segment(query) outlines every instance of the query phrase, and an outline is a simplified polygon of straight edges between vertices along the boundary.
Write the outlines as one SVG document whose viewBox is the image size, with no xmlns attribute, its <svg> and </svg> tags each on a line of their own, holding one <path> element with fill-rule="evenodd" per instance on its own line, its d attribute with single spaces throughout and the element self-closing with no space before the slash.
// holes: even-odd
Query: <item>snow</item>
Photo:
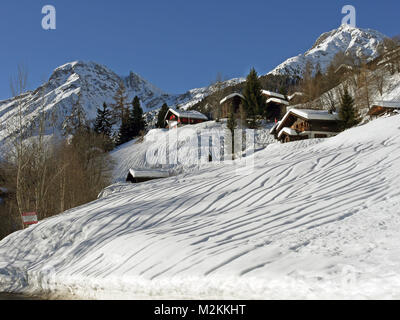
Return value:
<svg viewBox="0 0 400 320">
<path fill-rule="evenodd" d="M 271 102 L 277 103 L 279 104 L 283 104 L 287 106 L 289 105 L 289 102 L 288 101 L 277 98 L 269 98 L 266 102 L 267 104 Z"/>
<path fill-rule="evenodd" d="M 265 96 L 266 95 L 274 97 L 281 99 L 286 100 L 285 96 L 281 94 L 265 90 L 262 90 L 262 92 Z"/>
<path fill-rule="evenodd" d="M 296 92 L 292 94 L 293 95 L 288 96 L 288 100 L 290 101 L 297 96 L 304 96 L 304 93 L 300 92 Z"/>
<path fill-rule="evenodd" d="M 0 102 L 0 145 L 9 142 L 9 137 L 18 130 L 16 124 L 16 118 L 19 102 L 22 107 L 23 123 L 27 129 L 39 120 L 42 110 L 49 119 L 53 119 L 48 125 L 46 132 L 48 134 L 55 132 L 60 133 L 65 118 L 72 115 L 74 104 L 78 103 L 78 98 L 88 120 L 95 119 L 97 110 L 105 102 L 111 106 L 120 82 L 124 81 L 128 99 L 127 103 L 131 103 L 134 97 L 139 96 L 144 112 L 156 116 L 155 111 L 165 103 L 170 106 L 180 106 L 183 111 L 215 92 L 216 86 L 210 86 L 190 90 L 182 94 L 170 94 L 164 92 L 134 72 L 130 72 L 128 76 L 119 76 L 107 67 L 94 62 L 74 61 L 63 65 L 55 69 L 48 81 L 39 88 L 33 91 L 29 91 L 20 96 Z M 230 79 L 219 84 L 222 88 L 242 82 L 243 78 Z"/>
<path fill-rule="evenodd" d="M 284 128 L 279 132 L 278 137 L 279 138 L 281 137 L 283 133 L 286 133 L 291 136 L 297 136 L 298 134 L 296 130 L 286 127 Z"/>
<path fill-rule="evenodd" d="M 379 119 L 327 139 L 313 139 L 284 144 L 272 144 L 253 155 L 254 167 L 244 167 L 244 160 L 206 165 L 198 171 L 136 185 L 120 183 L 110 187 L 98 200 L 41 222 L 37 225 L 11 235 L 0 243 L 0 290 L 33 293 L 51 291 L 53 295 L 101 299 L 109 298 L 164 299 L 196 298 L 223 299 L 377 299 L 400 298 L 400 217 L 399 213 L 400 197 L 400 115 Z M 132 150 L 133 144 L 122 148 Z"/>
<path fill-rule="evenodd" d="M 185 173 L 196 171 L 206 165 L 208 165 L 209 145 L 209 137 L 212 137 L 211 155 L 214 160 L 220 159 L 222 155 L 220 150 L 221 145 L 218 143 L 222 137 L 224 139 L 231 134 L 226 131 L 226 123 L 222 122 L 209 121 L 200 124 L 184 126 L 173 130 L 157 129 L 150 130 L 141 143 L 136 140 L 127 143 L 116 149 L 111 154 L 116 164 L 113 177 L 115 182 L 125 181 L 127 173 L 131 168 L 168 168 L 172 174 Z M 255 131 L 255 149 L 258 150 L 263 148 L 272 143 L 276 143 L 274 137 L 269 134 L 269 127 Z M 167 159 L 168 150 L 178 150 L 174 159 Z M 199 137 L 203 136 L 200 149 L 201 159 L 199 159 Z M 169 152 L 172 156 L 173 151 Z"/>
<path fill-rule="evenodd" d="M 336 29 L 322 34 L 310 50 L 305 53 L 288 59 L 267 74 L 277 75 L 288 74 L 294 76 L 301 76 L 306 66 L 307 62 L 311 62 L 314 67 L 319 64 L 322 72 L 325 72 L 335 55 L 339 52 L 351 53 L 360 58 L 365 56 L 372 60 L 378 56 L 378 45 L 383 41 L 386 36 L 375 30 L 352 27 L 347 25 L 343 25 Z"/>
</svg>

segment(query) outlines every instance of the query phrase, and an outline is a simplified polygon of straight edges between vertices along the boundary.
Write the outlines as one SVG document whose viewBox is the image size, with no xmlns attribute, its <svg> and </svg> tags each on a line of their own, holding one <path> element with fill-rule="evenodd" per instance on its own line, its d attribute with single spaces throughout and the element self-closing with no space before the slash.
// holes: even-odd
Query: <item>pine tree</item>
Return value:
<svg viewBox="0 0 400 320">
<path fill-rule="evenodd" d="M 143 118 L 143 110 L 141 106 L 139 98 L 136 95 L 132 102 L 133 107 L 130 113 L 129 118 L 129 122 L 131 126 L 131 138 L 137 137 L 138 136 L 145 130 L 146 126 L 146 124 Z"/>
<path fill-rule="evenodd" d="M 165 128 L 165 117 L 169 109 L 166 103 L 164 103 L 161 108 L 158 114 L 158 119 L 156 125 L 157 128 Z"/>
<path fill-rule="evenodd" d="M 97 108 L 97 114 L 94 126 L 94 131 L 98 134 L 102 134 L 111 137 L 112 123 L 112 114 L 108 107 L 106 103 L 104 103 L 102 109 Z"/>
<path fill-rule="evenodd" d="M 118 135 L 117 142 L 117 144 L 118 146 L 130 141 L 133 137 L 132 136 L 131 122 L 129 117 L 129 113 L 127 112 L 125 112 L 123 117 L 122 120 Z"/>
<path fill-rule="evenodd" d="M 140 135 L 144 131 L 146 127 L 146 123 L 143 117 L 143 111 L 141 107 L 139 98 L 136 95 L 132 102 L 132 110 L 125 110 L 122 121 L 118 136 L 118 140 L 117 145 L 120 145 L 125 143 Z"/>
<path fill-rule="evenodd" d="M 266 102 L 264 97 L 261 92 L 262 88 L 257 73 L 253 67 L 247 77 L 243 94 L 245 98 L 243 102 L 244 109 L 247 115 L 251 119 L 250 127 L 254 127 L 255 125 L 256 116 L 265 114 L 266 110 Z"/>
<path fill-rule="evenodd" d="M 110 151 L 114 148 L 114 144 L 112 138 L 111 139 L 112 129 L 112 114 L 108 107 L 106 103 L 104 103 L 102 109 L 97 108 L 97 115 L 94 126 L 94 132 L 102 137 L 103 141 L 103 149 L 106 151 Z"/>
<path fill-rule="evenodd" d="M 354 100 L 350 94 L 349 93 L 347 88 L 345 88 L 341 100 L 341 107 L 339 112 L 339 116 L 342 123 L 342 129 L 344 130 L 352 127 L 356 125 L 360 122 L 359 116 L 357 112 L 354 107 Z"/>
</svg>

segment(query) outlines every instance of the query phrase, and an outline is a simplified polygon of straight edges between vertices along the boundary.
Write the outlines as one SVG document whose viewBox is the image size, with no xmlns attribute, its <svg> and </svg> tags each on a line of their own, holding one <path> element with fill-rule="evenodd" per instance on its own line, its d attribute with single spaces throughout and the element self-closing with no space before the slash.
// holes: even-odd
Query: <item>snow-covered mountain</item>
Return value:
<svg viewBox="0 0 400 320">
<path fill-rule="evenodd" d="M 24 119 L 23 122 L 27 127 L 36 121 L 43 110 L 53 126 L 61 127 L 66 118 L 72 115 L 74 106 L 79 102 L 89 120 L 94 119 L 96 115 L 96 109 L 101 106 L 104 102 L 111 103 L 121 80 L 125 83 L 130 102 L 136 95 L 140 98 L 145 112 L 149 112 L 150 118 L 154 118 L 155 112 L 163 103 L 173 106 L 179 105 L 182 109 L 187 109 L 217 90 L 213 85 L 194 89 L 182 94 L 172 94 L 164 92 L 137 74 L 132 72 L 127 76 L 121 76 L 104 66 L 93 62 L 76 61 L 61 66 L 55 69 L 49 80 L 37 89 L 16 97 L 0 102 L 0 142 L 17 130 L 15 124 L 19 105 Z M 326 68 L 338 51 L 353 52 L 358 57 L 365 55 L 371 59 L 377 56 L 377 46 L 386 37 L 375 30 L 354 28 L 344 25 L 335 30 L 322 34 L 311 49 L 304 54 L 289 59 L 269 73 L 274 74 L 281 74 L 300 75 L 308 60 L 315 65 L 319 63 L 322 70 Z M 243 82 L 244 78 L 237 78 L 223 82 L 223 87 L 231 86 Z"/>
<path fill-rule="evenodd" d="M 284 74 L 301 76 L 302 72 L 309 60 L 315 67 L 319 63 L 322 71 L 326 70 L 332 60 L 337 53 L 341 51 L 350 54 L 355 54 L 359 59 L 363 56 L 373 59 L 378 56 L 378 45 L 387 37 L 376 30 L 356 28 L 345 24 L 336 29 L 322 34 L 317 40 L 311 49 L 305 53 L 288 59 L 274 69 L 269 74 L 275 75 Z"/>
<path fill-rule="evenodd" d="M 22 110 L 23 122 L 27 127 L 36 121 L 43 110 L 47 117 L 52 119 L 51 124 L 60 128 L 67 117 L 71 116 L 75 105 L 79 103 L 85 113 L 88 120 L 94 119 L 96 115 L 96 109 L 105 102 L 111 104 L 121 80 L 125 83 L 129 102 L 135 95 L 139 97 L 145 112 L 157 109 L 164 103 L 171 105 L 179 105 L 183 108 L 187 108 L 196 103 L 215 91 L 215 87 L 211 86 L 191 90 L 183 94 L 167 94 L 137 74 L 130 72 L 129 76 L 120 76 L 105 66 L 92 62 L 75 61 L 61 66 L 55 69 L 47 82 L 37 89 L 16 97 L 0 102 L 0 142 L 17 130 L 15 124 L 18 110 Z M 243 79 L 234 79 L 224 82 L 225 87 L 245 80 Z"/>
</svg>

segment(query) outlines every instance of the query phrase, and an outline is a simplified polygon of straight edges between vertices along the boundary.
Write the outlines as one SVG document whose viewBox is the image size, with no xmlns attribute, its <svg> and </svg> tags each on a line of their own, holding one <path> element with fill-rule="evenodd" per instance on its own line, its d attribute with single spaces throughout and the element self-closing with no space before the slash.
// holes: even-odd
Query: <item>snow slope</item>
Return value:
<svg viewBox="0 0 400 320">
<path fill-rule="evenodd" d="M 219 160 L 224 156 L 220 150 L 225 147 L 218 143 L 222 137 L 224 139 L 230 136 L 226 130 L 226 126 L 225 122 L 208 121 L 203 123 L 194 125 L 181 127 L 176 130 L 153 129 L 145 136 L 143 141 L 134 140 L 123 145 L 110 153 L 115 161 L 114 178 L 115 182 L 125 181 L 129 170 L 132 168 L 165 168 L 170 170 L 171 174 L 196 171 L 205 165 L 208 166 L 208 155 L 211 150 L 213 160 Z M 264 128 L 255 131 L 254 136 L 255 144 L 248 147 L 257 150 L 265 147 L 269 144 L 277 142 L 273 136 L 269 134 L 271 123 Z M 167 161 L 168 150 L 177 150 L 177 158 L 172 158 L 172 151 L 171 152 L 171 161 Z M 201 154 L 199 159 L 199 137 L 203 136 L 201 143 Z M 209 142 L 209 137 L 212 137 L 213 141 L 211 148 Z"/>
<path fill-rule="evenodd" d="M 364 56 L 371 60 L 378 56 L 378 45 L 384 40 L 385 36 L 376 30 L 356 28 L 345 24 L 336 29 L 322 34 L 310 50 L 303 54 L 288 59 L 271 71 L 269 74 L 279 75 L 280 74 L 287 74 L 295 76 L 301 76 L 304 69 L 308 61 L 311 62 L 314 67 L 319 64 L 323 72 L 325 71 L 336 54 L 340 51 L 347 53 L 351 53 L 360 58 Z"/>
<path fill-rule="evenodd" d="M 51 290 L 53 294 L 93 298 L 255 298 L 262 299 L 301 298 L 400 298 L 400 190 L 400 115 L 376 120 L 326 140 L 307 140 L 283 145 L 273 144 L 254 155 L 255 166 L 240 172 L 241 163 L 210 165 L 196 174 L 187 174 L 137 185 L 117 184 L 107 190 L 99 200 L 46 220 L 31 228 L 11 235 L 0 243 L 0 291 L 39 292 Z"/>
</svg>

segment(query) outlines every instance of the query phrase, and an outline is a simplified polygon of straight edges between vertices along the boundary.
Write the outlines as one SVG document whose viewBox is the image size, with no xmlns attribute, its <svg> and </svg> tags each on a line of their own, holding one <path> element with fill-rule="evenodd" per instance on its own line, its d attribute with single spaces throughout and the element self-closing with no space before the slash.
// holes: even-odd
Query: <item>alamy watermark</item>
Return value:
<svg viewBox="0 0 400 320">
<path fill-rule="evenodd" d="M 345 5 L 342 9 L 342 14 L 347 14 L 343 17 L 342 21 L 342 25 L 346 25 L 345 24 L 352 26 L 350 27 L 356 27 L 356 10 L 354 6 L 350 5 Z"/>
<path fill-rule="evenodd" d="M 161 136 L 157 136 L 157 144 L 150 145 L 146 152 L 146 160 L 151 167 L 168 166 L 174 167 L 179 165 L 186 166 L 200 166 L 207 163 L 216 164 L 224 163 L 227 164 L 235 164 L 236 174 L 247 173 L 254 168 L 255 136 L 255 130 L 249 129 L 235 129 L 233 135 L 229 129 L 209 129 L 197 130 L 193 128 L 186 127 L 184 131 L 180 131 L 175 128 L 170 129 L 167 134 Z M 160 144 L 163 146 L 161 149 Z"/>
<path fill-rule="evenodd" d="M 56 28 L 56 10 L 54 6 L 52 5 L 44 5 L 42 9 L 42 14 L 45 15 L 42 19 L 41 24 L 43 29 L 46 30 L 55 30 Z"/>
</svg>

